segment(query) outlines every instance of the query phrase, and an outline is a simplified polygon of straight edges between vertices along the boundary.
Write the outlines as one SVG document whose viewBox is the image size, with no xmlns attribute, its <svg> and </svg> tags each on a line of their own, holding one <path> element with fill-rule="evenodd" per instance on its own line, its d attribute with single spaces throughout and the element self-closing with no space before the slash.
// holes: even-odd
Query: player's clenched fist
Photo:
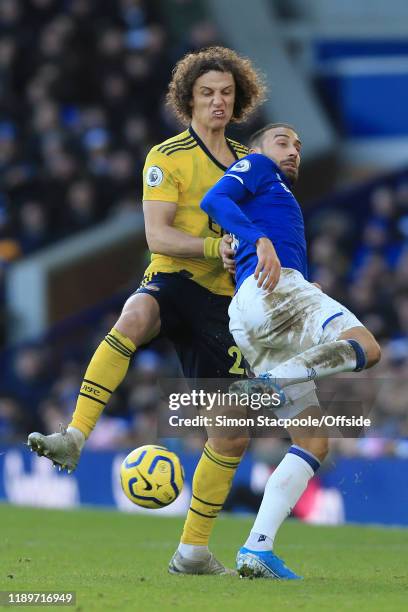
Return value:
<svg viewBox="0 0 408 612">
<path fill-rule="evenodd" d="M 270 291 L 274 289 L 278 282 L 280 277 L 281 265 L 272 242 L 268 238 L 264 237 L 256 241 L 258 263 L 253 276 L 258 280 L 257 286 Z"/>
<path fill-rule="evenodd" d="M 233 237 L 229 234 L 225 234 L 222 238 L 219 250 L 221 258 L 223 262 L 224 268 L 226 270 L 232 274 L 235 274 L 235 258 L 234 260 L 235 252 L 232 247 Z"/>
</svg>

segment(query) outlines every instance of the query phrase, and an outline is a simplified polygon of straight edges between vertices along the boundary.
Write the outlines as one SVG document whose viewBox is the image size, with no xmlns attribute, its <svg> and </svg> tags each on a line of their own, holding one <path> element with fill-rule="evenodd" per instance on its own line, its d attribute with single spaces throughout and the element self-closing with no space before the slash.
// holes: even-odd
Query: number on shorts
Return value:
<svg viewBox="0 0 408 612">
<path fill-rule="evenodd" d="M 242 354 L 240 350 L 237 346 L 234 345 L 229 347 L 228 351 L 228 355 L 235 358 L 234 364 L 232 366 L 229 370 L 229 374 L 242 375 L 245 373 L 245 369 L 241 366 L 242 358 Z"/>
</svg>

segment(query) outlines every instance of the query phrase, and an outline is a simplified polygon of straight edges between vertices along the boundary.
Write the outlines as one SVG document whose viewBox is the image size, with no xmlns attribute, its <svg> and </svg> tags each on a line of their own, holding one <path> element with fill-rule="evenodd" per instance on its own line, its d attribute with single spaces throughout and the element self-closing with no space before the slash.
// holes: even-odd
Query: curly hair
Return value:
<svg viewBox="0 0 408 612">
<path fill-rule="evenodd" d="M 188 54 L 179 61 L 174 68 L 166 99 L 167 103 L 175 113 L 182 123 L 187 124 L 191 121 L 192 115 L 191 101 L 194 83 L 201 76 L 209 71 L 230 72 L 233 76 L 236 88 L 234 108 L 231 122 L 244 122 L 266 98 L 265 95 L 266 89 L 262 75 L 255 69 L 249 59 L 241 56 L 231 49 L 218 46 L 214 46 Z"/>
</svg>

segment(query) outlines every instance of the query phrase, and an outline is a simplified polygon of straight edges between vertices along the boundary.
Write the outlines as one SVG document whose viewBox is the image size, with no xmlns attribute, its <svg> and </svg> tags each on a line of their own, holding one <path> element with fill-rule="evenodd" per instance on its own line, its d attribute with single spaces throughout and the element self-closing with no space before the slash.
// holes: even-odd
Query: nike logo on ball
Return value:
<svg viewBox="0 0 408 612">
<path fill-rule="evenodd" d="M 146 491 L 152 490 L 152 484 L 141 474 L 139 470 L 136 470 L 141 479 L 143 480 L 146 486 L 144 488 L 145 492 Z"/>
</svg>

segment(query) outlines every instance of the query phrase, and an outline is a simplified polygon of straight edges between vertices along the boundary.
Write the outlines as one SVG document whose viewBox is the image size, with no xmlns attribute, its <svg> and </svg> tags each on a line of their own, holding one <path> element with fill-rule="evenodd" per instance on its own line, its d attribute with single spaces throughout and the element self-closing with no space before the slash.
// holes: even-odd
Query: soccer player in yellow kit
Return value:
<svg viewBox="0 0 408 612">
<path fill-rule="evenodd" d="M 153 256 L 140 287 L 127 301 L 118 320 L 97 349 L 86 371 L 71 423 L 66 430 L 47 436 L 37 433 L 29 434 L 28 443 L 37 453 L 70 470 L 75 468 L 82 448 L 110 396 L 125 377 L 130 360 L 137 348 L 149 342 L 160 333 L 174 341 L 186 378 L 228 378 L 242 374 L 241 357 L 228 328 L 228 307 L 234 289 L 230 274 L 223 268 L 222 255 L 229 247 L 228 241 L 222 238 L 222 230 L 200 208 L 200 200 L 234 161 L 247 154 L 247 147 L 225 137 L 225 127 L 232 121 L 238 122 L 247 118 L 263 99 L 264 89 L 261 78 L 247 59 L 226 48 L 212 47 L 184 57 L 176 65 L 166 99 L 180 119 L 190 126 L 183 132 L 154 147 L 148 154 L 145 165 L 143 203 L 147 241 Z M 208 551 L 208 540 L 216 517 L 223 506 L 247 442 L 246 438 L 217 438 L 208 439 L 194 475 L 192 500 L 179 546 L 169 565 L 170 573 L 221 574 L 230 572 Z"/>
</svg>

